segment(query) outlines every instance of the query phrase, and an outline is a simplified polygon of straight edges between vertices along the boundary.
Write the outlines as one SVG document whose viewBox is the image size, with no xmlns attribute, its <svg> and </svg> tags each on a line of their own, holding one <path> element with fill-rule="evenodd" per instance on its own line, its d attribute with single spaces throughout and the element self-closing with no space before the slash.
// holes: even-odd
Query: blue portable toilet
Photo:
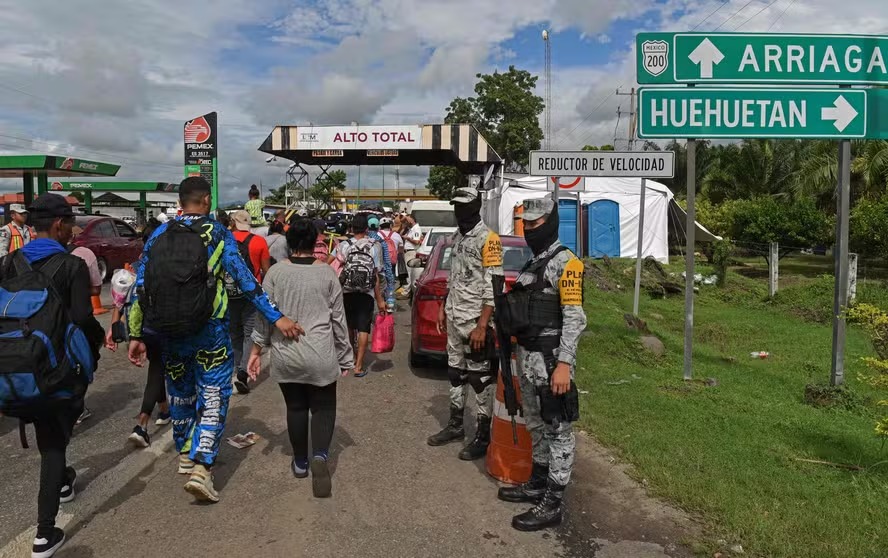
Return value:
<svg viewBox="0 0 888 558">
<path fill-rule="evenodd" d="M 620 229 L 619 204 L 611 200 L 599 200 L 589 204 L 587 233 L 588 245 L 588 257 L 599 258 L 604 256 L 620 258 Z"/>
<path fill-rule="evenodd" d="M 567 247 L 575 254 L 577 254 L 577 201 L 570 199 L 561 199 L 559 202 L 559 239 L 563 245 Z"/>
</svg>

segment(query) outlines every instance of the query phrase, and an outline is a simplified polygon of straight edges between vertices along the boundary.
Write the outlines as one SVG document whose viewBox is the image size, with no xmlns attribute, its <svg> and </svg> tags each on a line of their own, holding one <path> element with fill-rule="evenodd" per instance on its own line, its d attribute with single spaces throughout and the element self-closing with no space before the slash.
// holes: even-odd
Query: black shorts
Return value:
<svg viewBox="0 0 888 558">
<path fill-rule="evenodd" d="M 374 312 L 375 300 L 372 295 L 364 293 L 343 293 L 343 302 L 348 326 L 350 330 L 356 330 L 359 332 L 370 333 L 373 316 Z"/>
</svg>

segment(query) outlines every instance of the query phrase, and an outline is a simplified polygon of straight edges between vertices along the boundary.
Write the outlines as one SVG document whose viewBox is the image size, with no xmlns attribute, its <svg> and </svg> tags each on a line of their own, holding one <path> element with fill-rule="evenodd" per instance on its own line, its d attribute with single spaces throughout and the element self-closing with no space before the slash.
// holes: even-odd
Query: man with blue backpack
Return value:
<svg viewBox="0 0 888 558">
<path fill-rule="evenodd" d="M 84 260 L 68 253 L 66 248 L 73 235 L 74 213 L 63 196 L 48 193 L 36 198 L 30 208 L 30 222 L 36 233 L 36 238 L 22 248 L 0 260 L 0 414 L 21 420 L 22 443 L 26 445 L 24 423 L 34 423 L 41 461 L 37 530 L 32 550 L 32 558 L 47 558 L 53 556 L 65 541 L 65 533 L 54 525 L 60 503 L 74 500 L 75 470 L 66 464 L 66 452 L 75 422 L 83 409 L 87 385 L 91 383 L 104 333 L 94 316 L 90 299 L 90 277 Z"/>
<path fill-rule="evenodd" d="M 144 325 L 163 339 L 162 354 L 172 417 L 174 441 L 179 454 L 178 473 L 191 475 L 184 488 L 200 502 L 219 502 L 219 495 L 214 486 L 211 471 L 217 456 L 228 409 L 235 363 L 230 333 L 229 300 L 223 277 L 227 274 L 251 304 L 287 339 L 296 339 L 304 332 L 300 326 L 283 315 L 270 300 L 242 258 L 232 233 L 217 221 L 209 217 L 212 196 L 210 184 L 202 177 L 188 177 L 181 184 L 178 191 L 183 214 L 158 227 L 145 246 L 135 285 L 135 297 L 128 316 L 130 362 L 142 367 L 146 356 L 146 346 L 142 338 Z"/>
</svg>

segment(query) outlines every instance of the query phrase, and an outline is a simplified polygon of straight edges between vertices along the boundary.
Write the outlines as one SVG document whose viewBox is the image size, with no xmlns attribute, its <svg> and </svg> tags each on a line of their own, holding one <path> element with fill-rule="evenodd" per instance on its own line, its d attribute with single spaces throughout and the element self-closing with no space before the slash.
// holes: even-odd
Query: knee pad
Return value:
<svg viewBox="0 0 888 558">
<path fill-rule="evenodd" d="M 453 388 L 454 387 L 460 387 L 466 384 L 467 381 L 466 376 L 466 372 L 460 369 L 452 367 L 448 367 L 448 377 Z"/>
</svg>

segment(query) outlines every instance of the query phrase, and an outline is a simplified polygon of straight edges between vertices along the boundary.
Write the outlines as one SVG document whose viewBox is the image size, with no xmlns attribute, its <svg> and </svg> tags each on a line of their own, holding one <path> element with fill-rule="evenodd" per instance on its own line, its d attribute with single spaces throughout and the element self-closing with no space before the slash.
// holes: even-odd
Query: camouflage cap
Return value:
<svg viewBox="0 0 888 558">
<path fill-rule="evenodd" d="M 548 215 L 554 209 L 554 202 L 549 196 L 538 199 L 528 199 L 523 202 L 523 213 L 521 217 L 525 220 L 530 221 L 534 221 Z"/>
<path fill-rule="evenodd" d="M 454 191 L 454 196 L 451 200 L 451 205 L 458 204 L 466 204 L 471 203 L 478 199 L 479 193 L 476 188 L 468 187 L 460 187 Z"/>
</svg>

